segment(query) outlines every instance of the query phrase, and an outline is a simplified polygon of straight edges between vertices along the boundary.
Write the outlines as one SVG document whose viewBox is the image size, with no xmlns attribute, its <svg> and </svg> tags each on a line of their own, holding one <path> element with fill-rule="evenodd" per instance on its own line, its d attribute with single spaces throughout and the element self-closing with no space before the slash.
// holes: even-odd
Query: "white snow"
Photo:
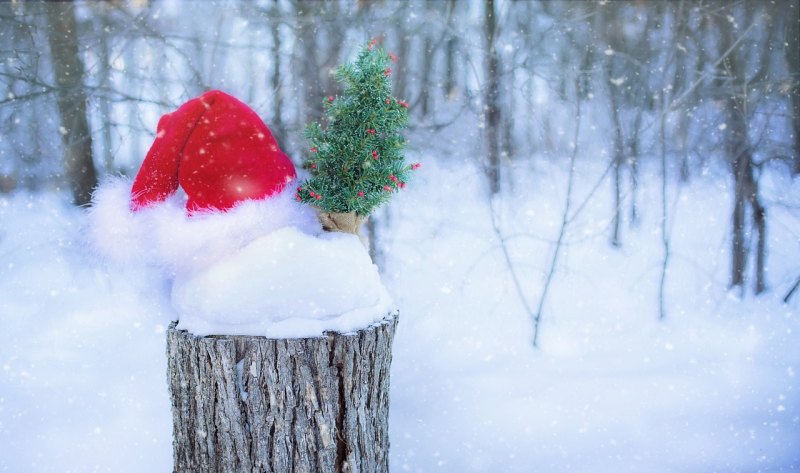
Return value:
<svg viewBox="0 0 800 473">
<path fill-rule="evenodd" d="M 198 335 L 220 334 L 261 335 L 276 338 L 320 336 L 324 331 L 353 332 L 382 319 L 393 309 L 390 297 L 381 283 L 378 271 L 358 237 L 339 233 L 317 236 L 306 235 L 293 227 L 285 227 L 257 239 L 234 254 L 219 260 L 200 271 L 177 277 L 172 290 L 172 305 L 180 315 L 179 328 Z"/>
<path fill-rule="evenodd" d="M 765 199 L 785 199 L 770 212 L 769 280 L 774 290 L 758 298 L 741 298 L 726 288 L 729 243 L 727 210 L 730 197 L 724 175 L 669 189 L 681 197 L 672 211 L 672 261 L 667 280 L 667 320 L 658 322 L 657 292 L 661 263 L 658 177 L 644 176 L 639 199 L 643 220 L 636 229 L 624 228 L 622 249 L 612 249 L 608 243 L 612 183 L 603 186 L 568 232 L 559 268 L 543 315 L 539 351 L 531 348 L 532 324 L 513 289 L 497 239 L 492 233 L 488 201 L 475 169 L 457 162 L 439 167 L 427 160 L 425 171 L 393 209 L 392 222 L 403 222 L 386 237 L 390 253 L 387 282 L 402 310 L 393 357 L 391 434 L 393 471 L 502 472 L 639 472 L 800 471 L 800 394 L 795 373 L 800 362 L 800 300 L 786 305 L 779 300 L 798 274 L 800 222 L 796 214 L 799 180 L 771 184 L 764 177 Z M 567 177 L 560 165 L 540 160 L 532 170 L 526 161 L 513 170 L 515 193 L 498 200 L 501 226 L 531 303 L 535 308 L 561 220 Z M 602 172 L 602 164 L 580 163 L 574 200 L 581 203 Z"/>
<path fill-rule="evenodd" d="M 294 182 L 277 195 L 258 201 L 247 201 L 226 212 L 185 213 L 183 196 L 177 195 L 164 202 L 136 212 L 129 210 L 130 181 L 118 179 L 102 185 L 96 194 L 89 218 L 91 240 L 94 248 L 111 263 L 124 268 L 148 266 L 160 268 L 166 284 L 172 284 L 171 299 L 179 328 L 200 335 L 257 335 L 281 338 L 321 336 L 325 331 L 352 332 L 378 322 L 393 310 L 392 302 L 366 249 L 356 235 L 324 234 L 312 208 L 294 201 Z"/>
<path fill-rule="evenodd" d="M 669 186 L 673 256 L 667 280 L 667 320 L 659 323 L 656 300 L 660 260 L 658 180 L 644 171 L 639 202 L 643 219 L 635 230 L 625 226 L 622 249 L 614 250 L 606 243 L 612 192 L 603 185 L 570 229 L 543 318 L 540 350 L 530 348 L 531 323 L 514 291 L 492 226 L 478 170 L 462 162 L 439 166 L 431 159 L 389 209 L 393 227 L 382 232 L 386 259 L 384 280 L 401 311 L 393 356 L 390 403 L 391 467 L 395 472 L 707 472 L 711 471 L 786 472 L 800 470 L 800 397 L 797 374 L 800 370 L 800 328 L 797 297 L 785 305 L 779 300 L 796 277 L 800 255 L 800 221 L 796 214 L 799 183 L 765 168 L 763 199 L 772 202 L 769 217 L 768 294 L 743 296 L 726 288 L 730 191 L 724 172 L 714 172 L 683 187 Z M 21 192 L 0 198 L 0 472 L 108 471 L 116 473 L 171 470 L 171 417 L 166 381 L 165 328 L 175 316 L 164 267 L 114 265 L 89 250 L 87 213 L 63 203 L 67 196 L 48 193 L 32 195 Z M 497 202 L 499 222 L 531 303 L 537 303 L 563 205 L 566 175 L 561 167 L 540 159 L 514 169 L 515 191 Z M 576 183 L 576 202 L 582 202 L 601 171 L 583 162 Z M 234 241 L 225 251 L 258 252 L 259 230 L 245 241 Z M 194 243 L 187 229 L 185 245 L 197 247 L 167 265 L 173 271 L 205 244 Z M 142 246 L 121 224 L 119 241 Z M 163 249 L 143 248 L 150 262 Z"/>
</svg>

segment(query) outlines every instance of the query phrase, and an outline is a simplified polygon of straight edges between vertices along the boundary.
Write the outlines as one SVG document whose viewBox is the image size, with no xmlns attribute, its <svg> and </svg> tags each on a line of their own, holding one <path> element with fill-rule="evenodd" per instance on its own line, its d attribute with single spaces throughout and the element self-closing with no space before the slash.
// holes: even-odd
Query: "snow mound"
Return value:
<svg viewBox="0 0 800 473">
<path fill-rule="evenodd" d="M 326 234 L 316 237 L 300 232 L 296 227 L 285 227 L 255 240 L 234 254 L 220 260 L 199 271 L 177 277 L 172 289 L 172 304 L 182 316 L 177 327 L 197 335 L 223 334 L 238 335 L 260 335 L 277 338 L 318 336 L 325 331 L 351 332 L 380 320 L 391 310 L 391 300 L 382 284 L 377 269 L 356 235 L 340 234 Z"/>
<path fill-rule="evenodd" d="M 358 330 L 382 319 L 392 310 L 392 303 L 366 250 L 355 235 L 324 233 L 313 209 L 294 200 L 294 185 L 287 185 L 283 191 L 267 199 L 243 202 L 226 212 L 210 211 L 186 215 L 185 196 L 174 195 L 161 203 L 135 212 L 130 210 L 130 180 L 114 179 L 102 185 L 95 193 L 93 206 L 89 212 L 89 240 L 93 249 L 110 264 L 123 267 L 156 267 L 172 282 L 171 301 L 180 319 L 177 327 L 199 335 L 254 335 L 280 338 L 321 336 L 325 331 L 348 332 Z"/>
</svg>

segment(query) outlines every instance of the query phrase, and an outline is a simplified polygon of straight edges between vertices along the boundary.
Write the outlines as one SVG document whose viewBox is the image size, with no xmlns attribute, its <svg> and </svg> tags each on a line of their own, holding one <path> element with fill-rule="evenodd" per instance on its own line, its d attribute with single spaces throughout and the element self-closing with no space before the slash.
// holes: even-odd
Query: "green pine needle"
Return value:
<svg viewBox="0 0 800 473">
<path fill-rule="evenodd" d="M 392 59 L 382 48 L 377 48 L 373 40 L 361 50 L 355 62 L 340 65 L 335 76 L 344 89 L 341 96 L 325 98 L 323 106 L 326 116 L 325 128 L 318 123 L 312 123 L 307 126 L 304 134 L 309 144 L 309 153 L 304 165 L 312 176 L 298 188 L 297 199 L 313 205 L 326 212 L 354 212 L 360 216 L 368 216 L 374 209 L 390 200 L 394 193 L 403 188 L 415 166 L 405 164 L 403 152 L 406 142 L 400 132 L 408 123 L 408 104 L 393 97 L 390 78 Z"/>
</svg>

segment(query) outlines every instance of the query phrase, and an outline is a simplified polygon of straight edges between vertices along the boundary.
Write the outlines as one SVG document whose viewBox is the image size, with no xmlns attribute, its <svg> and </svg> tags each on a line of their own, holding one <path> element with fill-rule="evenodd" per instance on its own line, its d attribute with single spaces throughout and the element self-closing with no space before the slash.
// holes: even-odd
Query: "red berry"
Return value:
<svg viewBox="0 0 800 473">
<path fill-rule="evenodd" d="M 329 102 L 333 102 L 334 101 L 334 97 L 332 96 L 328 96 L 328 100 Z"/>
<path fill-rule="evenodd" d="M 376 130 L 369 128 L 367 130 L 370 134 L 374 135 L 376 134 Z"/>
<path fill-rule="evenodd" d="M 398 187 L 402 189 L 406 187 L 406 183 L 404 182 L 399 182 L 398 185 Z"/>
<path fill-rule="evenodd" d="M 392 62 L 396 62 L 397 60 L 397 56 L 393 53 L 388 53 L 388 56 Z"/>
<path fill-rule="evenodd" d="M 315 196 L 316 200 L 321 200 L 322 198 L 322 196 L 321 195 L 317 195 Z"/>
<path fill-rule="evenodd" d="M 378 152 L 375 150 L 372 151 L 372 156 L 374 160 L 378 160 Z"/>
<path fill-rule="evenodd" d="M 365 195 L 366 194 L 362 191 L 359 191 L 358 194 L 359 197 L 364 197 Z"/>
<path fill-rule="evenodd" d="M 391 73 L 391 68 L 387 68 L 385 71 L 385 77 L 388 77 Z"/>
<path fill-rule="evenodd" d="M 316 163 L 312 163 L 311 166 L 312 169 L 316 169 L 317 167 Z"/>
<path fill-rule="evenodd" d="M 398 180 L 398 178 L 394 175 L 390 175 L 389 178 L 391 180 L 394 182 L 397 182 Z"/>
<path fill-rule="evenodd" d="M 318 152 L 318 148 L 317 147 L 313 147 L 309 150 L 313 153 L 314 153 Z"/>
<path fill-rule="evenodd" d="M 414 163 L 411 166 L 411 168 L 412 170 L 416 170 L 421 167 L 421 164 L 419 163 Z"/>
<path fill-rule="evenodd" d="M 383 186 L 383 187 L 385 191 L 392 192 L 392 188 L 390 186 L 386 185 Z"/>
<path fill-rule="evenodd" d="M 388 106 L 391 102 L 391 99 L 389 98 L 388 97 L 385 101 L 385 102 Z"/>
</svg>

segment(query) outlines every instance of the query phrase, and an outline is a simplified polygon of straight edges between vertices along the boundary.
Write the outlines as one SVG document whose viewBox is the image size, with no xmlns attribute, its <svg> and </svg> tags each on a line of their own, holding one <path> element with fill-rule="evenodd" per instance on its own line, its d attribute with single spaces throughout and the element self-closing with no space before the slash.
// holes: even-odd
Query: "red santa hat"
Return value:
<svg viewBox="0 0 800 473">
<path fill-rule="evenodd" d="M 89 240 L 98 255 L 114 262 L 130 265 L 146 264 L 170 268 L 173 273 L 180 273 L 236 251 L 256 239 L 286 226 L 292 226 L 312 235 L 322 231 L 313 209 L 296 201 L 292 182 L 296 180 L 296 171 L 290 160 L 280 149 L 269 129 L 253 110 L 232 96 L 215 90 L 187 102 L 172 113 L 163 116 L 158 123 L 157 136 L 133 182 L 126 178 L 109 178 L 96 189 L 89 213 Z M 184 189 L 186 196 L 177 193 L 178 186 Z"/>
<path fill-rule="evenodd" d="M 135 211 L 165 200 L 181 186 L 188 198 L 185 208 L 190 212 L 205 210 L 228 210 L 244 200 L 257 200 L 279 192 L 296 177 L 295 168 L 289 159 L 280 149 L 270 130 L 253 110 L 236 98 L 217 90 L 213 90 L 187 102 L 172 113 L 164 115 L 158 123 L 157 135 L 133 183 L 131 191 L 131 209 Z"/>
</svg>

